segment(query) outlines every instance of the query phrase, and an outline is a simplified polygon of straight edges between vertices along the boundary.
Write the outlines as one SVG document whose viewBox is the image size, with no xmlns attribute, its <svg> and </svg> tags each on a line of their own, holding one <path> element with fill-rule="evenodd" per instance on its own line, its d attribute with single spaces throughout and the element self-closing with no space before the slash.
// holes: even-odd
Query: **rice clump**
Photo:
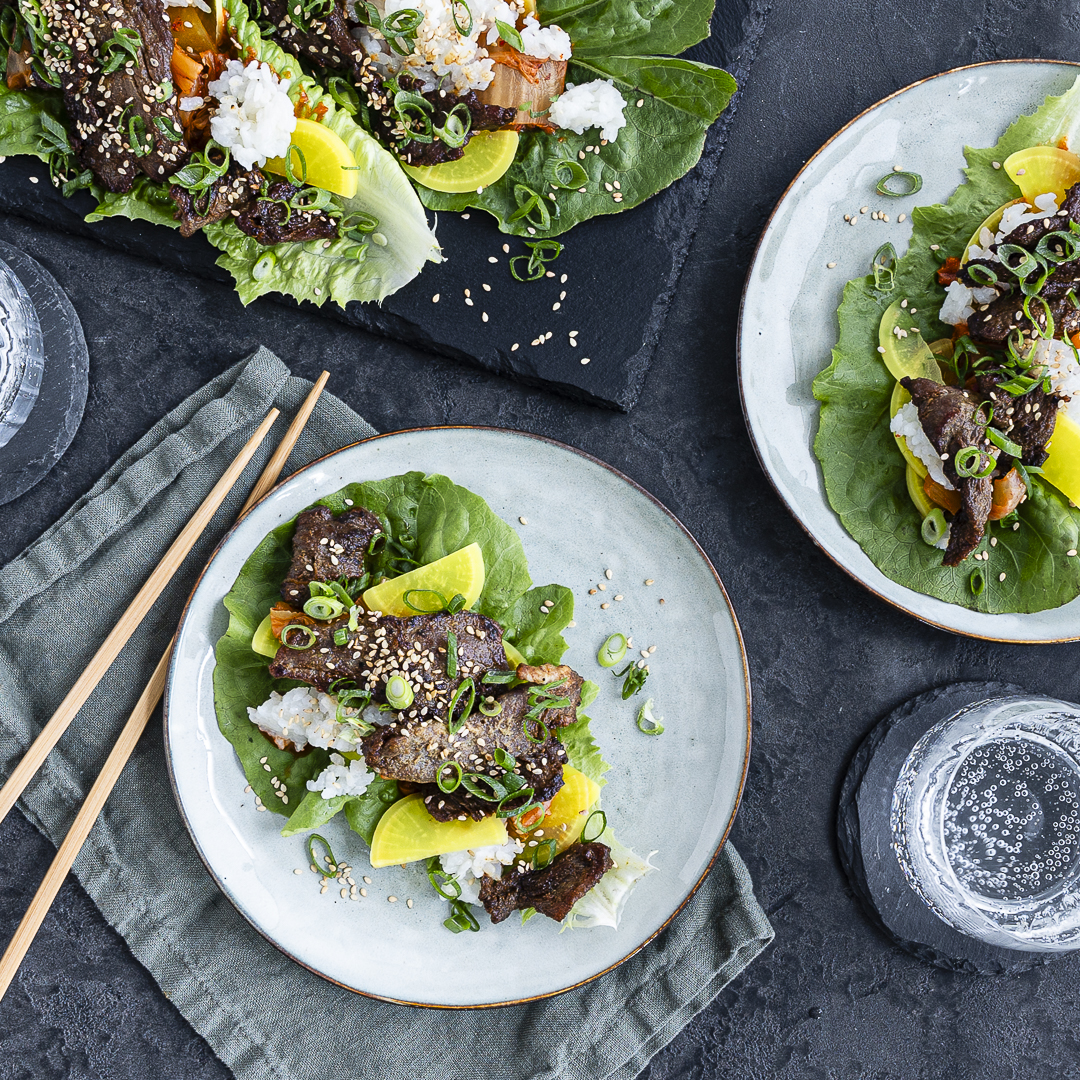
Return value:
<svg viewBox="0 0 1080 1080">
<path fill-rule="evenodd" d="M 283 695 L 274 690 L 267 700 L 256 708 L 248 707 L 249 719 L 267 735 L 293 743 L 299 751 L 310 745 L 326 749 L 353 751 L 361 736 L 359 729 L 350 724 L 337 722 L 337 702 L 329 695 L 307 687 L 298 687 L 289 690 Z"/>
<path fill-rule="evenodd" d="M 927 436 L 919 420 L 917 408 L 914 403 L 909 401 L 902 406 L 890 422 L 890 429 L 896 436 L 905 438 L 909 449 L 926 467 L 931 477 L 944 488 L 953 490 L 954 486 L 944 473 L 940 457 Z"/>
<path fill-rule="evenodd" d="M 237 60 L 229 60 L 220 77 L 209 83 L 208 92 L 219 102 L 217 111 L 210 121 L 212 138 L 230 150 L 234 159 L 244 168 L 262 167 L 268 158 L 283 156 L 287 153 L 296 124 L 293 105 L 288 95 L 290 80 L 279 80 L 269 65 L 253 60 L 246 65 Z"/>
<path fill-rule="evenodd" d="M 309 791 L 320 792 L 322 799 L 327 800 L 339 796 L 355 796 L 363 794 L 374 775 L 367 767 L 362 758 L 348 761 L 338 753 L 331 753 L 331 764 L 324 768 L 315 779 L 307 781 L 306 786 Z"/>
<path fill-rule="evenodd" d="M 552 105 L 549 112 L 549 119 L 555 126 L 583 134 L 586 129 L 595 127 L 601 129 L 601 137 L 608 142 L 614 142 L 626 122 L 623 112 L 626 102 L 611 80 L 596 80 L 591 82 L 575 85 L 567 84 L 567 89 Z"/>
<path fill-rule="evenodd" d="M 474 904 L 479 903 L 479 891 L 480 879 L 485 876 L 497 879 L 501 876 L 502 868 L 511 864 L 524 849 L 523 841 L 510 838 L 505 844 L 465 850 L 443 855 L 441 861 L 443 871 L 455 879 L 461 887 L 460 900 Z"/>
</svg>

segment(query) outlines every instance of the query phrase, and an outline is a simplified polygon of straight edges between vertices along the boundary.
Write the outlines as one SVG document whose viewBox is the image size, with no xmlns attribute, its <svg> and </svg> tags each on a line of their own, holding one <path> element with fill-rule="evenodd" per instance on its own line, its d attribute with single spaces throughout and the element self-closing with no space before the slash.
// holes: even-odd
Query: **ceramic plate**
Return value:
<svg viewBox="0 0 1080 1080">
<path fill-rule="evenodd" d="M 912 207 L 945 201 L 963 180 L 963 146 L 991 147 L 1016 116 L 1033 111 L 1048 94 L 1062 94 L 1075 80 L 1079 66 L 1062 62 L 1004 61 L 955 69 L 907 87 L 864 112 L 834 136 L 804 166 L 775 209 L 759 243 L 743 296 L 739 335 L 739 371 L 744 412 L 759 459 L 782 499 L 817 544 L 840 566 L 877 595 L 923 621 L 968 636 L 1012 642 L 1050 642 L 1080 638 L 1080 598 L 1059 608 L 1031 614 L 989 614 L 971 611 L 910 590 L 886 577 L 860 549 L 829 505 L 812 443 L 817 431 L 819 407 L 810 387 L 815 376 L 828 365 L 838 332 L 836 312 L 846 281 L 866 273 L 879 246 L 890 240 L 902 255 L 910 236 Z M 916 196 L 887 200 L 872 194 L 877 180 L 897 164 L 922 176 L 925 184 Z M 889 224 L 858 213 L 861 204 L 886 210 Z M 860 220 L 852 228 L 843 217 L 854 212 Z"/>
<path fill-rule="evenodd" d="M 739 628 L 722 585 L 703 552 L 675 518 L 633 482 L 583 453 L 534 436 L 494 429 L 437 428 L 374 437 L 315 462 L 280 485 L 230 532 L 210 561 L 188 603 L 175 646 L 166 697 L 166 738 L 172 780 L 181 811 L 199 853 L 224 893 L 257 930 L 296 961 L 344 987 L 385 999 L 434 1006 L 480 1006 L 520 1001 L 561 992 L 603 973 L 644 946 L 691 897 L 727 834 L 741 793 L 749 750 L 749 683 Z M 320 497 L 353 482 L 411 471 L 440 472 L 483 497 L 521 535 L 534 583 L 562 582 L 575 592 L 576 626 L 567 630 L 567 662 L 603 687 L 590 712 L 594 734 L 611 764 L 603 803 L 616 836 L 642 856 L 655 849 L 658 871 L 643 879 L 627 904 L 620 927 L 567 931 L 543 917 L 491 926 L 483 915 L 480 933 L 453 934 L 442 926 L 447 910 L 419 867 L 371 870 L 365 844 L 338 818 L 319 831 L 331 841 L 336 855 L 372 879 L 366 900 L 341 899 L 337 887 L 320 896 L 318 878 L 308 870 L 302 837 L 281 838 L 282 816 L 256 810 L 238 759 L 216 725 L 212 687 L 215 645 L 228 623 L 222 601 L 250 553 L 269 531 Z M 665 735 L 646 737 L 634 725 L 641 698 L 622 702 L 614 679 L 594 661 L 598 646 L 617 629 L 633 637 L 636 649 L 656 644 L 647 690 L 667 724 Z M 588 595 L 612 569 L 606 593 Z"/>
</svg>

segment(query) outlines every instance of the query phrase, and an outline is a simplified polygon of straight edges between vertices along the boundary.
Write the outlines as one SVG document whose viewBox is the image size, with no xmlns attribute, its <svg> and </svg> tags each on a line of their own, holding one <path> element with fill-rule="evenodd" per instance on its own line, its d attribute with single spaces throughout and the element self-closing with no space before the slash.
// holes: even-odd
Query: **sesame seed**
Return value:
<svg viewBox="0 0 1080 1080">
<path fill-rule="evenodd" d="M 894 165 L 893 167 L 893 171 L 897 173 L 901 172 L 903 171 L 902 166 L 898 165 Z"/>
<path fill-rule="evenodd" d="M 414 905 L 414 901 L 410 898 L 406 900 L 407 908 L 412 909 Z"/>
<path fill-rule="evenodd" d="M 558 311 L 561 307 L 561 303 L 560 302 L 556 302 L 552 307 L 553 312 L 554 311 Z"/>
<path fill-rule="evenodd" d="M 637 109 L 642 107 L 644 103 L 644 99 L 642 98 L 643 99 L 639 99 L 636 101 L 636 105 Z"/>
<path fill-rule="evenodd" d="M 580 365 L 586 365 L 591 362 L 590 358 L 586 357 L 580 359 Z"/>
<path fill-rule="evenodd" d="M 494 256 L 490 256 L 488 259 L 488 262 L 493 264 L 498 263 L 498 258 Z"/>
<path fill-rule="evenodd" d="M 849 222 L 852 226 L 856 225 L 858 219 L 854 217 L 849 218 Z"/>
<path fill-rule="evenodd" d="M 1077 549 L 1071 549 L 1066 552 L 1067 557 L 1075 557 L 1077 554 Z"/>
<path fill-rule="evenodd" d="M 607 579 L 611 580 L 613 576 L 613 571 L 609 568 L 610 569 L 605 569 L 604 574 Z"/>
<path fill-rule="evenodd" d="M 366 897 L 367 895 L 367 889 L 360 887 L 359 892 L 362 897 Z"/>
<path fill-rule="evenodd" d="M 868 212 L 869 208 L 868 206 L 864 206 L 860 208 L 860 214 L 864 214 Z"/>
<path fill-rule="evenodd" d="M 432 303 L 438 303 L 440 299 L 441 294 L 437 293 L 432 296 Z"/>
<path fill-rule="evenodd" d="M 836 267 L 837 263 L 834 261 L 826 264 L 827 268 L 831 269 Z"/>
<path fill-rule="evenodd" d="M 489 321 L 489 317 L 487 313 L 486 312 L 482 312 L 482 321 L 485 322 L 485 323 Z"/>
<path fill-rule="evenodd" d="M 511 348 L 512 352 L 516 351 L 519 349 L 520 345 L 519 343 L 514 343 Z"/>
<path fill-rule="evenodd" d="M 571 628 L 576 626 L 577 625 L 575 620 L 570 620 L 567 624 L 567 626 Z"/>
<path fill-rule="evenodd" d="M 999 579 L 998 577 L 999 582 L 1004 582 L 1006 579 L 1006 574 L 1007 573 L 1003 572 L 999 574 Z"/>
<path fill-rule="evenodd" d="M 343 887 L 340 891 L 340 895 L 342 899 L 346 899 L 348 896 L 348 889 Z"/>
<path fill-rule="evenodd" d="M 528 525 L 528 521 L 526 517 L 520 515 L 518 521 L 519 520 L 520 524 L 524 525 Z"/>
<path fill-rule="evenodd" d="M 472 299 L 467 297 L 465 300 L 465 304 L 468 306 L 474 306 L 474 303 Z"/>
<path fill-rule="evenodd" d="M 607 587 L 605 583 L 600 583 L 599 582 L 598 587 L 600 591 L 606 591 Z"/>
<path fill-rule="evenodd" d="M 601 609 L 608 609 L 610 606 L 610 604 L 606 602 L 600 604 Z"/>
<path fill-rule="evenodd" d="M 34 176 L 30 176 L 29 179 L 31 183 L 37 184 L 39 181 L 38 177 Z"/>
<path fill-rule="evenodd" d="M 624 598 L 622 594 L 617 594 L 614 598 L 615 601 L 622 601 Z"/>
<path fill-rule="evenodd" d="M 906 219 L 907 215 L 905 213 L 901 213 L 897 219 L 899 223 L 903 223 Z"/>
<path fill-rule="evenodd" d="M 995 170 L 999 170 L 1001 167 L 1001 163 L 998 161 L 993 161 L 992 166 Z"/>
<path fill-rule="evenodd" d="M 654 583 L 654 579 L 645 579 L 644 584 L 647 586 L 652 586 Z"/>
<path fill-rule="evenodd" d="M 363 879 L 365 883 L 370 884 L 372 883 L 372 879 L 368 876 L 364 876 Z"/>
</svg>

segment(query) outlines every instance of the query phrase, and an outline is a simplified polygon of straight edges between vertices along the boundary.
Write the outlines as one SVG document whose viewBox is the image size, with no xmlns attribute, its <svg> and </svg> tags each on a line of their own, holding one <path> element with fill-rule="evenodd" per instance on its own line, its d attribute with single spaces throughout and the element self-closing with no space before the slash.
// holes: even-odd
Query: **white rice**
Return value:
<svg viewBox="0 0 1080 1080">
<path fill-rule="evenodd" d="M 1074 349 L 1066 342 L 1056 339 L 1040 339 L 1033 347 L 1032 357 L 1035 364 L 1047 366 L 1053 390 L 1064 399 L 1062 407 L 1075 421 L 1080 422 L 1080 362 Z"/>
<path fill-rule="evenodd" d="M 211 7 L 203 0 L 163 0 L 163 6 L 167 8 L 170 7 L 185 7 L 189 6 L 194 7 L 206 13 L 212 13 Z"/>
<path fill-rule="evenodd" d="M 219 78 L 209 84 L 208 91 L 218 102 L 217 112 L 211 118 L 211 135 L 221 145 L 229 148 L 235 160 L 245 169 L 263 166 L 268 158 L 282 156 L 288 151 L 291 133 L 297 128 L 293 105 L 288 95 L 289 80 L 280 80 L 269 66 L 253 60 L 245 66 L 241 61 L 230 60 Z"/>
<path fill-rule="evenodd" d="M 312 688 L 298 687 L 288 691 L 283 695 L 274 691 L 267 700 L 256 708 L 248 707 L 250 721 L 268 735 L 289 740 L 299 749 L 311 746 L 346 751 L 354 750 L 361 735 L 356 727 L 336 721 L 337 703 L 333 697 Z"/>
<path fill-rule="evenodd" d="M 179 103 L 180 111 L 193 112 L 203 107 L 205 103 L 205 99 L 200 96 L 190 96 L 186 97 L 181 97 Z"/>
<path fill-rule="evenodd" d="M 1053 193 L 1046 193 L 1036 197 L 1034 201 L 1035 211 L 1030 211 L 1026 203 L 1018 203 L 1006 208 L 995 234 L 984 226 L 976 240 L 967 250 L 968 260 L 979 259 L 1000 262 L 999 256 L 990 249 L 1017 228 L 1025 224 L 1043 219 L 1057 212 L 1057 196 Z M 991 303 L 998 295 L 998 290 L 990 286 L 971 288 L 956 280 L 947 287 L 945 300 L 939 312 L 940 321 L 955 326 L 965 322 L 975 313 L 975 305 Z"/>
<path fill-rule="evenodd" d="M 601 128 L 601 138 L 612 143 L 626 123 L 623 111 L 627 103 L 611 80 L 597 80 L 577 85 L 567 84 L 567 90 L 552 104 L 548 117 L 555 126 L 581 134 L 589 128 Z"/>
<path fill-rule="evenodd" d="M 501 876 L 502 868 L 511 864 L 524 849 L 523 841 L 510 838 L 506 844 L 465 850 L 443 855 L 440 860 L 444 872 L 453 877 L 461 887 L 461 900 L 474 904 L 479 903 L 479 879 L 485 876 L 497 879 Z"/>
<path fill-rule="evenodd" d="M 486 89 L 492 81 L 495 67 L 486 47 L 499 41 L 498 21 L 516 27 L 523 13 L 523 0 L 469 0 L 472 25 L 467 35 L 461 34 L 454 23 L 452 0 L 375 0 L 384 19 L 403 9 L 415 9 L 423 15 L 412 50 L 406 57 L 394 52 L 380 32 L 359 27 L 352 32 L 381 74 L 394 76 L 406 74 L 419 80 L 422 90 L 450 89 L 457 94 Z M 525 54 L 543 59 L 568 59 L 571 53 L 570 37 L 556 25 L 542 27 L 531 15 L 520 30 Z M 463 8 L 457 10 L 467 23 Z"/>
<path fill-rule="evenodd" d="M 524 54 L 544 60 L 568 60 L 572 52 L 572 45 L 569 35 L 557 25 L 541 26 L 535 16 L 530 14 L 525 18 L 523 26 L 520 30 Z"/>
<path fill-rule="evenodd" d="M 954 486 L 943 471 L 941 459 L 926 434 L 919 420 L 917 406 L 909 400 L 900 408 L 890 422 L 890 429 L 895 435 L 902 436 L 913 455 L 925 465 L 931 477 L 944 488 L 954 490 Z"/>
<path fill-rule="evenodd" d="M 308 780 L 306 786 L 308 790 L 314 792 L 321 792 L 321 797 L 325 800 L 344 795 L 350 796 L 363 794 L 374 777 L 362 758 L 348 761 L 338 753 L 331 753 L 331 764 L 322 770 L 315 780 Z"/>
</svg>

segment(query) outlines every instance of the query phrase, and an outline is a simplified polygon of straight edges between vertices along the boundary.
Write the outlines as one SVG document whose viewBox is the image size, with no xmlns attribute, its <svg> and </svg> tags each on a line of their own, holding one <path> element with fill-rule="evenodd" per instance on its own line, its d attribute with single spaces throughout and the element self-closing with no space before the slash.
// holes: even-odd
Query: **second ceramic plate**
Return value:
<svg viewBox="0 0 1080 1080">
<path fill-rule="evenodd" d="M 208 565 L 189 602 L 178 634 L 166 696 L 166 739 L 171 775 L 182 814 L 202 859 L 226 895 L 257 930 L 299 963 L 346 987 L 391 1001 L 440 1006 L 479 1006 L 521 1001 L 560 992 L 601 974 L 641 948 L 679 911 L 697 887 L 728 832 L 741 792 L 749 749 L 749 684 L 739 630 L 721 583 L 693 538 L 662 506 L 624 477 L 588 456 L 539 437 L 494 429 L 440 428 L 378 436 L 315 462 L 279 486 L 229 533 Z M 603 803 L 616 836 L 643 856 L 655 849 L 658 871 L 645 878 L 631 896 L 618 931 L 601 928 L 560 933 L 558 925 L 543 917 L 491 926 L 483 915 L 481 932 L 454 934 L 442 927 L 447 905 L 431 889 L 421 866 L 370 869 L 365 843 L 337 818 L 322 829 L 338 856 L 372 879 L 361 902 L 319 892 L 319 879 L 307 871 L 302 837 L 281 838 L 282 816 L 257 811 L 235 752 L 218 730 L 213 698 L 214 648 L 228 621 L 222 602 L 246 559 L 267 533 L 317 499 L 355 481 L 387 477 L 409 471 L 440 472 L 479 495 L 520 533 L 534 583 L 560 582 L 574 590 L 576 613 L 565 661 L 603 687 L 590 712 L 595 736 L 611 766 Z M 656 644 L 647 688 L 667 726 L 661 737 L 644 736 L 634 725 L 640 698 L 622 702 L 616 681 L 595 660 L 598 646 L 616 630 L 632 635 L 637 649 Z"/>
<path fill-rule="evenodd" d="M 889 240 L 902 255 L 911 232 L 911 208 L 945 201 L 963 180 L 964 146 L 992 146 L 1016 116 L 1033 111 L 1048 95 L 1064 93 L 1080 71 L 1080 66 L 1064 62 L 1004 61 L 955 69 L 905 88 L 864 112 L 834 136 L 807 162 L 775 209 L 759 243 L 744 292 L 739 331 L 739 373 L 744 412 L 759 459 L 782 499 L 816 543 L 840 566 L 877 595 L 927 623 L 970 636 L 1010 642 L 1047 642 L 1080 639 L 1080 598 L 1059 608 L 1030 614 L 986 614 L 945 603 L 897 584 L 876 567 L 846 530 L 828 502 L 813 445 L 820 409 L 810 387 L 815 376 L 828 365 L 838 331 L 836 312 L 846 281 L 866 273 L 878 248 Z M 873 194 L 876 181 L 896 165 L 922 175 L 923 186 L 916 196 L 886 200 Z M 865 204 L 887 211 L 890 222 L 876 221 L 858 211 Z M 846 214 L 859 218 L 854 229 L 844 219 Z"/>
</svg>

